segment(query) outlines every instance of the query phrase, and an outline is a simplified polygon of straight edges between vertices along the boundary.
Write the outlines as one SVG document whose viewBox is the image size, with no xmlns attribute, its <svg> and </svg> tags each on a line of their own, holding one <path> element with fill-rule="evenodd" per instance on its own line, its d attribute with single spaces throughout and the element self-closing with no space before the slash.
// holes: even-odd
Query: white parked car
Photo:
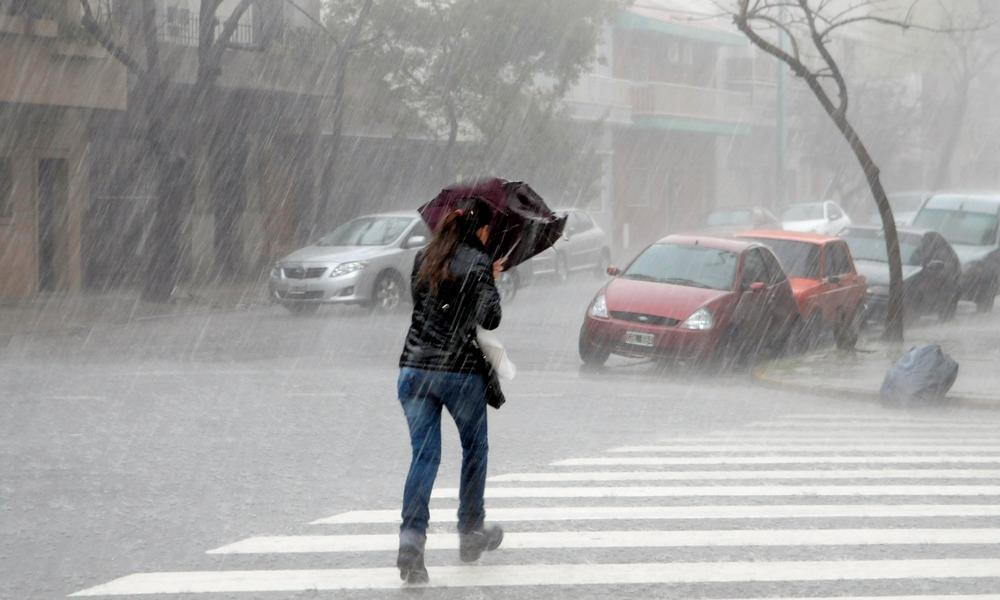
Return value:
<svg viewBox="0 0 1000 600">
<path fill-rule="evenodd" d="M 551 247 L 529 261 L 533 275 L 553 274 L 560 282 L 566 280 L 572 271 L 591 271 L 599 276 L 604 277 L 611 258 L 609 239 L 605 232 L 597 225 L 589 214 L 579 209 L 555 209 L 556 214 L 567 214 L 568 218 L 563 237 Z"/>
<path fill-rule="evenodd" d="M 787 207 L 782 214 L 782 228 L 789 231 L 817 233 L 824 235 L 836 235 L 853 223 L 843 209 L 836 203 L 832 201 L 823 201 L 793 204 Z"/>
</svg>

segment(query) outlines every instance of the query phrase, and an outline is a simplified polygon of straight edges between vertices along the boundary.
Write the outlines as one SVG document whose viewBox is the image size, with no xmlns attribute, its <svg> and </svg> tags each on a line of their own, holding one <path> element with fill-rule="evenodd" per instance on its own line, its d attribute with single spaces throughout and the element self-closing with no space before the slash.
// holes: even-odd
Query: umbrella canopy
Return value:
<svg viewBox="0 0 1000 600">
<path fill-rule="evenodd" d="M 487 249 L 495 260 L 505 257 L 504 270 L 510 269 L 552 246 L 561 236 L 566 223 L 567 215 L 557 216 L 536 192 L 524 183 L 493 178 L 465 184 L 457 184 L 444 189 L 434 199 L 420 207 L 418 211 L 430 228 L 435 232 L 440 221 L 464 200 L 479 195 L 495 208 L 495 216 L 491 226 Z"/>
</svg>

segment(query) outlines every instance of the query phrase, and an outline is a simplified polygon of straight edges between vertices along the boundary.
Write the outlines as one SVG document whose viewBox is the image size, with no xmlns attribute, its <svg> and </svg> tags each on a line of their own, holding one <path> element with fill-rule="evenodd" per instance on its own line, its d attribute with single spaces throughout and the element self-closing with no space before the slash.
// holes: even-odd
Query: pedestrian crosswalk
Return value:
<svg viewBox="0 0 1000 600">
<path fill-rule="evenodd" d="M 567 457 L 530 472 L 501 473 L 490 478 L 487 490 L 488 520 L 504 524 L 508 531 L 501 549 L 472 567 L 457 562 L 457 535 L 444 532 L 454 527 L 457 489 L 443 486 L 434 489 L 427 549 L 432 588 L 515 588 L 532 597 L 579 596 L 580 589 L 598 588 L 593 597 L 635 596 L 628 586 L 643 586 L 641 597 L 680 597 L 875 600 L 1000 600 L 1000 500 L 1000 426 L 973 419 L 929 417 L 882 412 L 865 415 L 795 414 L 731 429 L 611 448 L 596 456 Z M 294 595 L 301 592 L 370 591 L 375 594 L 402 587 L 393 564 L 400 508 L 392 505 L 378 509 L 361 508 L 315 519 L 303 535 L 259 535 L 207 549 L 205 571 L 135 573 L 76 592 L 73 596 L 203 595 L 206 600 L 249 593 Z M 240 557 L 267 557 L 267 569 L 211 568 Z M 316 555 L 335 568 L 314 568 Z"/>
</svg>

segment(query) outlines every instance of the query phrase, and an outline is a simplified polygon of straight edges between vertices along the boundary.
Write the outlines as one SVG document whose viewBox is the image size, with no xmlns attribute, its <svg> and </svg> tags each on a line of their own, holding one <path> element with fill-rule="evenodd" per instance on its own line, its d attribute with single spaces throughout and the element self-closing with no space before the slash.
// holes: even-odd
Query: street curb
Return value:
<svg viewBox="0 0 1000 600">
<path fill-rule="evenodd" d="M 834 386 L 826 384 L 807 384 L 792 382 L 767 374 L 769 365 L 755 367 L 752 373 L 754 381 L 768 388 L 790 391 L 804 392 L 816 395 L 835 397 L 841 399 L 847 398 L 856 400 L 881 403 L 882 399 L 878 391 L 846 386 Z M 948 394 L 941 406 L 946 406 L 995 410 L 1000 409 L 1000 398 L 980 398 L 965 396 L 958 396 Z"/>
</svg>

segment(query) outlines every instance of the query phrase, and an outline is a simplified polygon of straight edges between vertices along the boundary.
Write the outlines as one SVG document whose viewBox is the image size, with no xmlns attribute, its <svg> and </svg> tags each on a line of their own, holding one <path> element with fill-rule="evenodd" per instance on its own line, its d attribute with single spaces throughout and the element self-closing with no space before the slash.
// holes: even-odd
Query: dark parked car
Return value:
<svg viewBox="0 0 1000 600">
<path fill-rule="evenodd" d="M 898 233 L 903 270 L 904 315 L 907 319 L 935 313 L 942 321 L 948 320 L 954 316 L 961 292 L 961 266 L 958 256 L 945 239 L 937 232 L 924 230 L 900 229 Z M 868 288 L 863 323 L 884 322 L 888 298 L 889 274 L 888 261 L 883 230 L 879 227 L 853 226 L 842 234 L 852 253 L 857 270 L 868 279 Z"/>
<path fill-rule="evenodd" d="M 566 280 L 571 272 L 580 271 L 590 271 L 604 278 L 610 262 L 610 245 L 608 237 L 587 212 L 577 209 L 557 209 L 553 212 L 561 214 L 566 213 L 568 218 L 562 239 L 558 240 L 554 245 L 531 260 L 531 274 L 553 274 L 561 281 Z"/>
<path fill-rule="evenodd" d="M 704 362 L 715 359 L 742 361 L 758 351 L 776 352 L 783 349 L 798 318 L 798 312 L 788 279 L 770 250 L 758 243 L 690 235 L 673 235 L 649 246 L 623 271 L 608 269 L 614 277 L 596 296 L 586 312 L 579 340 L 579 354 L 586 364 L 601 365 L 613 354 L 635 357 L 651 357 Z"/>
<path fill-rule="evenodd" d="M 975 302 L 980 312 L 992 311 L 1000 285 L 1000 236 L 997 228 L 1000 223 L 1000 195 L 949 193 L 932 195 L 923 205 L 914 220 L 914 228 L 937 231 L 950 243 L 962 264 L 962 298 Z"/>
</svg>

